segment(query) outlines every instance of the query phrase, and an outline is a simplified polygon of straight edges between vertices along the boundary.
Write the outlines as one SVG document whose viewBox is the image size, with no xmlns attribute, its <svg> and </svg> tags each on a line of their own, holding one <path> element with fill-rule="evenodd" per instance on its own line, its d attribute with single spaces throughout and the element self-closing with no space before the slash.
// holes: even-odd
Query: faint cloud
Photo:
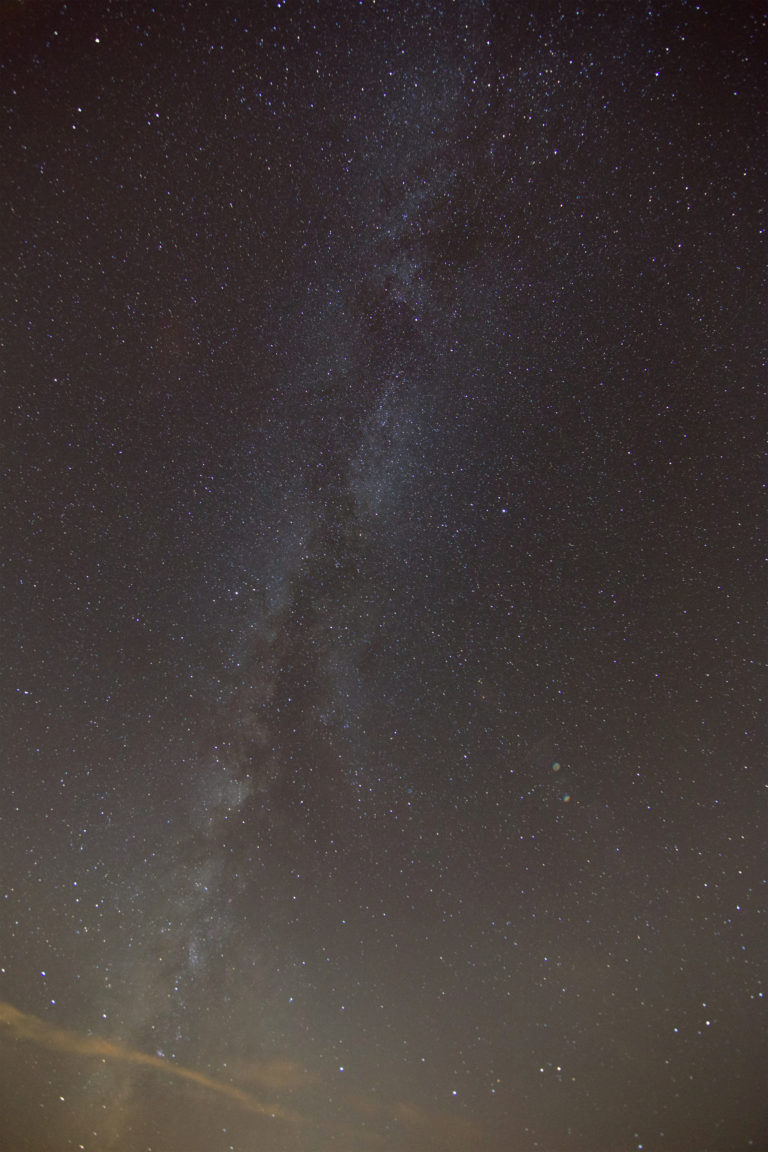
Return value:
<svg viewBox="0 0 768 1152">
<path fill-rule="evenodd" d="M 454 1114 L 427 1110 L 401 1101 L 393 1109 L 394 1119 L 413 1136 L 418 1137 L 421 1146 L 437 1149 L 463 1145 L 474 1147 L 480 1147 L 484 1136 L 483 1130 L 479 1125 Z"/>
<path fill-rule="evenodd" d="M 301 1063 L 287 1059 L 274 1059 L 265 1061 L 242 1063 L 237 1068 L 238 1078 L 244 1082 L 256 1084 L 262 1088 L 278 1092 L 294 1091 L 305 1087 L 313 1082 L 315 1078 Z"/>
<path fill-rule="evenodd" d="M 52 1026 L 32 1015 L 20 1011 L 9 1003 L 0 1001 L 0 1026 L 5 1026 L 17 1039 L 31 1042 L 41 1047 L 74 1055 L 100 1058 L 154 1069 L 163 1074 L 192 1083 L 236 1102 L 248 1110 L 267 1117 L 296 1122 L 300 1121 L 300 1117 L 279 1106 L 265 1103 L 245 1091 L 196 1071 L 154 1055 L 150 1055 L 117 1042 Z"/>
</svg>

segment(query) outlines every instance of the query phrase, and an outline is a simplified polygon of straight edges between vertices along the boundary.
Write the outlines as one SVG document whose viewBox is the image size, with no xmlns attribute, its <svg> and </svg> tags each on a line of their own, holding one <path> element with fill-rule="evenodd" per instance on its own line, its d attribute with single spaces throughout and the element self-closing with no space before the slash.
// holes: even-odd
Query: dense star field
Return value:
<svg viewBox="0 0 768 1152">
<path fill-rule="evenodd" d="M 0 7 L 2 588 L 0 886 L 0 1147 L 17 1152 L 731 1152 L 767 1147 L 765 705 L 765 387 L 766 19 L 756 3 L 306 0 L 30 3 Z"/>
</svg>

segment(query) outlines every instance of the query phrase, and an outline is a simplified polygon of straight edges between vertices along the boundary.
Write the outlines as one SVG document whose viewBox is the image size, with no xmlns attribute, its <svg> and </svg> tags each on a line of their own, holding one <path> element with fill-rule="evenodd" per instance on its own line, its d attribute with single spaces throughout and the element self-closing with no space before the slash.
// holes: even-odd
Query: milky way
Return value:
<svg viewBox="0 0 768 1152">
<path fill-rule="evenodd" d="M 730 1152 L 764 1145 L 765 828 L 758 804 L 764 781 L 764 412 L 765 22 L 754 6 L 454 3 L 39 3 L 0 13 L 5 216 L 2 267 L 3 662 L 0 959 L 0 1144 L 28 1150 L 502 1152 Z"/>
</svg>

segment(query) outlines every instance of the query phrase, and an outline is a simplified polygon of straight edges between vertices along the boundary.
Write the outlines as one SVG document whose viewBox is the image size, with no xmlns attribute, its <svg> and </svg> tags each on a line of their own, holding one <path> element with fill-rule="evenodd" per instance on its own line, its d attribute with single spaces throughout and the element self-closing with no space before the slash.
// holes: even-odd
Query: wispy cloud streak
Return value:
<svg viewBox="0 0 768 1152">
<path fill-rule="evenodd" d="M 301 1117 L 275 1104 L 264 1103 L 249 1093 L 227 1083 L 158 1056 L 145 1053 L 118 1042 L 49 1025 L 34 1015 L 22 1012 L 9 1003 L 0 1001 L 0 1025 L 6 1028 L 15 1038 L 33 1043 L 41 1047 L 74 1055 L 110 1060 L 153 1069 L 159 1073 L 192 1083 L 234 1101 L 249 1111 L 268 1117 L 285 1121 L 299 1122 Z"/>
</svg>

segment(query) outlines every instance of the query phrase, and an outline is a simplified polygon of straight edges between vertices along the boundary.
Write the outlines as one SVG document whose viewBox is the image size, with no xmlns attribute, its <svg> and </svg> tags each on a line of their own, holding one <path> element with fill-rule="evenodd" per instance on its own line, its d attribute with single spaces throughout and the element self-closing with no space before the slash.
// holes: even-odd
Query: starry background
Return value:
<svg viewBox="0 0 768 1152">
<path fill-rule="evenodd" d="M 45 3 L 0 7 L 2 83 L 2 810 L 0 814 L 0 1141 L 13 1150 L 489 1152 L 721 1152 L 766 1147 L 764 708 L 764 386 L 765 18 L 752 3 L 560 3 Z"/>
</svg>

